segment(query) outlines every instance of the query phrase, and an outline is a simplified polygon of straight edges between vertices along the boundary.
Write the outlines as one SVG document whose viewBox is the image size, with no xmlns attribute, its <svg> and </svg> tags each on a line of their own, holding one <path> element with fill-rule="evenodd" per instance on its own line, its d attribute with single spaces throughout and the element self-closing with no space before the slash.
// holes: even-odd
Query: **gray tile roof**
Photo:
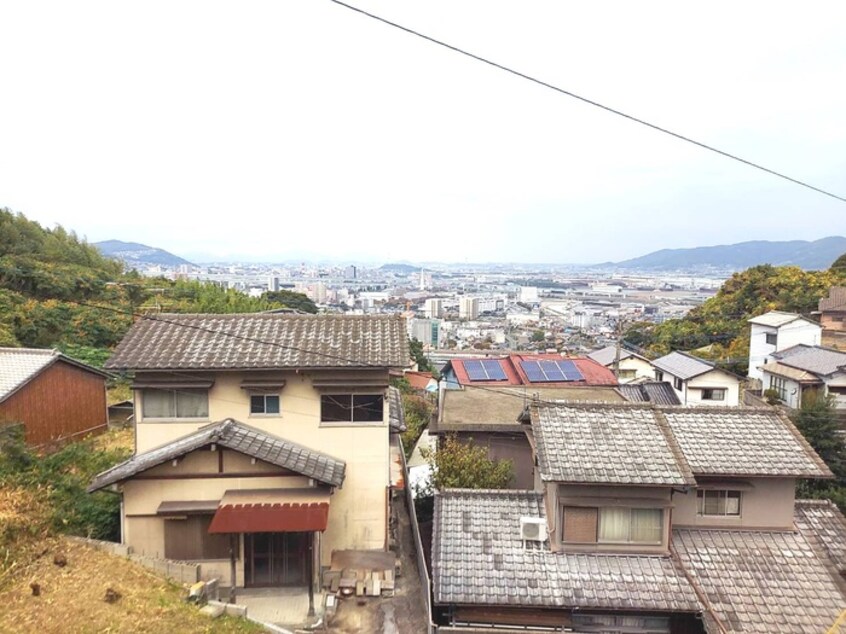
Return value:
<svg viewBox="0 0 846 634">
<path fill-rule="evenodd" d="M 675 351 L 652 361 L 653 366 L 658 369 L 669 373 L 676 377 L 686 380 L 716 369 L 712 363 L 678 351 Z"/>
<path fill-rule="evenodd" d="M 667 382 L 648 381 L 650 382 L 632 383 L 621 385 L 616 388 L 619 392 L 627 401 L 634 402 L 649 402 L 659 405 L 681 405 L 681 402 L 671 384 Z"/>
<path fill-rule="evenodd" d="M 408 339 L 404 320 L 397 316 L 300 315 L 259 313 L 218 315 L 205 314 L 193 315 L 164 314 L 140 319 L 134 324 L 106 364 L 106 368 L 136 370 L 202 369 L 350 368 L 355 367 L 406 367 L 409 363 Z"/>
<path fill-rule="evenodd" d="M 688 407 L 684 408 L 660 408 L 662 413 L 694 473 L 698 475 L 713 475 L 815 477 L 831 477 L 830 471 L 784 414 L 769 408 Z"/>
<path fill-rule="evenodd" d="M 701 607 L 692 588 L 672 558 L 663 556 L 552 553 L 545 544 L 535 549 L 524 549 L 519 534 L 520 516 L 544 517 L 543 497 L 539 493 L 524 491 L 447 490 L 436 495 L 432 559 L 434 601 L 438 604 L 510 605 L 543 607 L 698 612 Z"/>
<path fill-rule="evenodd" d="M 530 411 L 540 473 L 543 481 L 602 484 L 632 484 L 674 486 L 694 483 L 691 472 L 663 421 L 657 416 L 651 407 L 628 403 L 614 404 L 573 404 L 534 404 Z"/>
<path fill-rule="evenodd" d="M 128 460 L 97 475 L 88 488 L 89 493 L 129 478 L 141 472 L 213 443 L 274 465 L 302 474 L 326 484 L 339 487 L 343 482 L 345 475 L 345 462 L 328 455 L 271 435 L 232 419 L 226 420 L 203 427 L 197 431 L 158 448 L 136 455 Z"/>
<path fill-rule="evenodd" d="M 818 346 L 812 346 L 800 344 L 771 354 L 770 356 L 785 365 L 822 376 L 834 374 L 846 366 L 846 352 Z"/>
<path fill-rule="evenodd" d="M 108 374 L 61 354 L 57 350 L 47 349 L 13 348 L 0 348 L 0 401 L 4 400 L 10 396 L 49 366 L 57 361 L 62 360 L 75 366 L 107 378 Z"/>
<path fill-rule="evenodd" d="M 831 562 L 838 574 L 846 574 L 846 519 L 834 503 L 828 500 L 796 500 L 794 514 L 796 528 L 811 542 L 817 544 Z"/>
<path fill-rule="evenodd" d="M 748 319 L 748 323 L 779 328 L 777 327 L 790 323 L 798 319 L 802 319 L 806 321 L 812 321 L 798 314 L 780 311 L 769 311 L 768 313 Z"/>
<path fill-rule="evenodd" d="M 829 296 L 826 298 L 821 298 L 818 305 L 819 311 L 839 311 L 846 310 L 846 287 L 840 286 L 829 288 Z"/>
<path fill-rule="evenodd" d="M 610 345 L 592 352 L 587 355 L 587 357 L 607 367 L 614 363 L 616 356 L 616 346 Z M 621 354 L 620 359 L 622 360 L 636 355 L 631 352 L 621 348 Z"/>
<path fill-rule="evenodd" d="M 727 632 L 791 632 L 817 634 L 827 631 L 846 607 L 846 601 L 823 564 L 801 534 L 787 531 L 699 530 L 675 529 L 672 546 L 686 570 L 707 600 L 709 611 Z"/>
<path fill-rule="evenodd" d="M 392 386 L 388 388 L 387 398 L 389 407 L 389 425 L 392 432 L 404 432 L 407 428 L 405 423 L 404 410 L 402 400 L 402 392 L 397 388 Z"/>
</svg>

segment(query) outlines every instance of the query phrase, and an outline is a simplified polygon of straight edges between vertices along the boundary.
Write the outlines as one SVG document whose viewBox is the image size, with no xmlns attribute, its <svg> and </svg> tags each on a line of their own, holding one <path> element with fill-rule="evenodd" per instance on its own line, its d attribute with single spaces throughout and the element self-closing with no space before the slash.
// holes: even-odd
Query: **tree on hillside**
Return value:
<svg viewBox="0 0 846 634">
<path fill-rule="evenodd" d="M 833 500 L 842 510 L 846 508 L 846 449 L 832 398 L 819 394 L 809 394 L 803 401 L 801 407 L 790 417 L 808 442 L 825 462 L 835 476 L 835 481 L 819 480 L 808 480 L 800 481 L 797 487 L 797 495 L 801 497 L 826 498 Z"/>
</svg>

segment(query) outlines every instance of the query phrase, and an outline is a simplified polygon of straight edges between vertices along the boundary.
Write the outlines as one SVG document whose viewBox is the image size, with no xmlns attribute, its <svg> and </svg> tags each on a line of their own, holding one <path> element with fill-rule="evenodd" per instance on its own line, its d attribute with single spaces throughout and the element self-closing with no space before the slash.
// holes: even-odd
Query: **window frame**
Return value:
<svg viewBox="0 0 846 634">
<path fill-rule="evenodd" d="M 710 401 L 723 402 L 726 400 L 727 392 L 727 388 L 701 388 L 701 400 L 706 401 Z M 716 398 L 712 397 L 719 392 L 720 397 Z"/>
<path fill-rule="evenodd" d="M 683 391 L 684 386 L 684 382 L 681 378 L 677 377 L 673 377 L 673 386 L 675 390 L 679 391 Z"/>
<path fill-rule="evenodd" d="M 696 513 L 697 517 L 738 518 L 742 517 L 742 510 L 743 506 L 742 501 L 743 496 L 742 491 L 734 489 L 697 489 L 697 506 Z M 714 513 L 706 512 L 706 499 L 709 494 L 716 494 L 722 496 L 717 498 L 718 503 L 722 501 L 723 511 Z M 729 494 L 732 494 L 732 499 L 737 499 L 737 512 L 729 512 L 727 502 L 729 498 Z"/>
<path fill-rule="evenodd" d="M 777 346 L 778 333 L 765 333 L 765 343 L 768 345 Z"/>
<path fill-rule="evenodd" d="M 589 506 L 585 507 L 568 504 L 562 504 L 560 513 L 561 525 L 561 540 L 563 544 L 576 547 L 581 546 L 615 546 L 655 547 L 664 545 L 666 536 L 665 523 L 665 509 L 660 507 L 616 506 Z M 567 539 L 566 526 L 566 514 L 568 509 L 591 510 L 595 512 L 595 533 L 593 541 L 587 541 Z M 658 541 L 631 540 L 634 514 L 639 511 L 648 511 L 657 512 L 659 517 L 658 525 L 659 533 Z M 626 538 L 622 540 L 601 538 L 603 513 L 611 510 L 627 512 L 627 533 Z"/>
<path fill-rule="evenodd" d="M 156 387 L 152 388 L 142 388 L 140 398 L 142 415 L 141 422 L 187 422 L 206 421 L 210 420 L 209 405 L 210 405 L 209 392 L 209 388 L 177 388 Z M 191 394 L 192 395 L 202 394 L 205 398 L 205 414 L 198 416 L 180 416 L 178 398 L 180 394 L 185 395 Z M 162 394 L 169 393 L 173 396 L 173 405 L 174 413 L 166 416 L 152 416 L 148 415 L 148 408 L 147 397 L 153 394 Z"/>
<path fill-rule="evenodd" d="M 281 410 L 281 395 L 277 392 L 253 392 L 249 394 L 249 417 L 280 417 L 282 413 Z M 267 398 L 276 398 L 276 412 L 267 412 Z M 253 411 L 253 399 L 262 398 L 263 411 Z"/>
<path fill-rule="evenodd" d="M 339 392 L 335 393 L 322 393 L 320 400 L 320 426 L 381 426 L 385 424 L 385 415 L 386 401 L 384 392 Z M 325 399 L 334 399 L 338 401 L 349 397 L 349 406 L 345 405 L 339 402 L 334 405 L 344 408 L 349 408 L 350 418 L 341 420 L 337 416 L 327 419 L 325 406 Z M 373 400 L 377 398 L 380 402 L 381 410 L 379 417 L 356 419 L 354 414 L 358 411 L 363 411 L 367 404 L 361 402 L 367 399 Z M 357 398 L 360 403 L 356 403 Z"/>
<path fill-rule="evenodd" d="M 780 401 L 785 402 L 787 401 L 787 391 L 786 378 L 770 374 L 769 390 L 770 388 L 778 392 Z"/>
</svg>

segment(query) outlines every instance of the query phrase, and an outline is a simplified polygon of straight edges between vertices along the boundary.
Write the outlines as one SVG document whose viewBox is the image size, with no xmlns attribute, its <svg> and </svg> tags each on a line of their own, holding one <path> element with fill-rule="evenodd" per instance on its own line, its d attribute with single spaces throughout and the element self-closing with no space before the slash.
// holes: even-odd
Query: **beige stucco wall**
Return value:
<svg viewBox="0 0 846 634">
<path fill-rule="evenodd" d="M 690 405 L 725 406 L 736 407 L 739 403 L 739 381 L 736 377 L 720 371 L 711 371 L 687 381 L 684 385 L 685 389 L 680 395 L 683 404 Z M 708 400 L 704 402 L 701 398 L 702 394 L 701 388 L 726 388 L 725 400 L 721 401 Z"/>
<path fill-rule="evenodd" d="M 638 357 L 633 356 L 620 361 L 620 370 L 633 370 L 637 373 L 634 378 L 620 378 L 619 382 L 623 384 L 631 382 L 637 379 L 643 378 L 654 379 L 654 367 L 647 361 Z M 613 363 L 610 368 L 613 372 Z"/>
<path fill-rule="evenodd" d="M 383 420 L 378 423 L 320 424 L 320 393 L 312 385 L 312 373 L 258 373 L 230 372 L 213 375 L 215 382 L 209 392 L 209 419 L 186 422 L 153 422 L 145 420 L 140 390 L 136 393 L 136 447 L 140 453 L 170 442 L 212 422 L 230 418 L 345 461 L 346 477 L 342 487 L 333 494 L 330 504 L 329 527 L 323 536 L 322 563 L 327 565 L 334 549 L 384 549 L 386 542 L 390 459 L 389 452 L 388 406 L 385 402 Z M 230 478 L 142 481 L 127 482 L 124 495 L 127 514 L 154 513 L 160 502 L 165 500 L 218 499 L 227 488 L 276 488 L 284 486 L 300 486 L 295 478 Z M 277 379 L 282 378 L 287 382 L 279 393 L 281 414 L 273 416 L 250 416 L 249 411 L 249 393 L 240 387 L 243 380 Z M 187 466 L 161 465 L 160 472 L 190 473 Z M 126 541 L 135 548 L 134 540 L 141 540 L 137 532 L 128 527 Z M 213 470 L 212 457 L 191 459 L 209 462 L 192 466 Z M 163 537 L 143 538 L 145 548 L 151 547 L 150 539 L 158 539 L 163 550 Z M 374 393 L 374 390 L 357 390 L 358 393 Z M 338 393 L 349 392 L 338 388 Z M 141 375 L 136 380 L 148 378 Z"/>
<path fill-rule="evenodd" d="M 735 517 L 697 516 L 697 497 L 696 490 L 692 489 L 686 494 L 677 492 L 673 493 L 673 525 L 724 528 L 792 528 L 795 490 L 795 480 L 791 478 L 752 478 L 745 481 L 753 487 L 741 492 L 741 516 Z M 701 482 L 706 479 L 698 478 Z M 728 486 L 720 488 L 732 488 Z"/>
</svg>

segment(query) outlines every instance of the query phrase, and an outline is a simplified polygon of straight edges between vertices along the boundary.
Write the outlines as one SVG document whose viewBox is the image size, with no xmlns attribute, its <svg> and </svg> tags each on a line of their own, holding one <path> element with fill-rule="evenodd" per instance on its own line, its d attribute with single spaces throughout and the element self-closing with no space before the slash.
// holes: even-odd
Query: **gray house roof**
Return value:
<svg viewBox="0 0 846 634">
<path fill-rule="evenodd" d="M 260 430 L 231 419 L 205 426 L 193 433 L 165 445 L 134 456 L 128 460 L 97 475 L 87 490 L 92 492 L 132 477 L 137 474 L 213 443 L 257 459 L 304 475 L 332 486 L 341 486 L 345 476 L 345 462 L 325 454 L 300 445 L 265 433 Z"/>
<path fill-rule="evenodd" d="M 746 476 L 827 477 L 833 477 L 828 468 L 785 415 L 773 409 L 761 408 L 690 407 L 686 408 L 662 408 L 661 411 L 695 475 Z"/>
<path fill-rule="evenodd" d="M 765 326 L 773 327 L 777 328 L 797 320 L 802 320 L 815 325 L 820 325 L 815 322 L 798 314 L 779 311 L 769 311 L 768 313 L 748 319 L 748 323 Z"/>
<path fill-rule="evenodd" d="M 0 348 L 0 401 L 5 400 L 47 368 L 60 360 L 86 371 L 108 378 L 110 375 L 95 368 L 66 356 L 52 349 L 10 348 Z"/>
<path fill-rule="evenodd" d="M 358 316 L 334 315 L 256 314 L 203 314 L 187 315 L 165 314 L 141 318 L 131 328 L 106 364 L 106 368 L 126 370 L 176 370 L 183 369 L 216 370 L 240 369 L 406 367 L 410 361 L 407 335 L 404 320 L 397 316 L 370 315 Z"/>
<path fill-rule="evenodd" d="M 578 404 L 543 404 L 537 403 L 530 410 L 541 480 L 575 483 L 680 486 L 694 483 L 693 475 L 664 421 L 656 416 L 652 408 L 633 404 L 582 403 Z"/>
<path fill-rule="evenodd" d="M 402 393 L 398 388 L 391 386 L 387 392 L 387 398 L 389 409 L 389 425 L 392 432 L 403 432 L 407 430 L 404 414 L 404 409 L 402 401 Z"/>
<path fill-rule="evenodd" d="M 627 401 L 634 402 L 649 402 L 659 405 L 681 405 L 681 402 L 671 384 L 667 382 L 647 381 L 649 382 L 623 384 L 615 388 Z"/>
<path fill-rule="evenodd" d="M 543 496 L 536 492 L 499 490 L 495 491 L 454 489 L 437 493 L 435 500 L 432 559 L 434 601 L 439 604 L 461 604 L 574 608 L 697 612 L 702 609 L 692 588 L 671 557 L 635 555 L 552 553 L 544 543 L 538 548 L 524 548 L 520 536 L 520 517 L 544 517 Z"/>
<path fill-rule="evenodd" d="M 709 611 L 726 632 L 792 632 L 814 634 L 828 631 L 846 606 L 846 601 L 822 561 L 817 557 L 808 541 L 799 533 L 787 531 L 733 530 L 703 530 L 675 529 L 672 545 L 682 564 L 707 600 Z"/>
<path fill-rule="evenodd" d="M 709 362 L 698 358 L 683 352 L 675 351 L 652 361 L 653 366 L 683 380 L 690 379 L 713 370 L 725 372 Z"/>
<path fill-rule="evenodd" d="M 782 364 L 820 376 L 828 376 L 846 369 L 846 353 L 834 349 L 818 346 L 812 346 L 804 344 L 799 344 L 770 354 L 771 357 L 777 360 Z"/>
<path fill-rule="evenodd" d="M 616 358 L 616 346 L 610 345 L 587 354 L 587 357 L 607 367 L 613 364 Z M 646 360 L 645 358 L 630 351 L 625 349 L 621 349 L 621 360 L 634 357 Z"/>
<path fill-rule="evenodd" d="M 846 574 L 846 519 L 834 503 L 829 500 L 795 500 L 794 515 L 796 528 L 814 545 L 822 551 L 831 563 L 836 574 L 842 575 Z"/>
</svg>

